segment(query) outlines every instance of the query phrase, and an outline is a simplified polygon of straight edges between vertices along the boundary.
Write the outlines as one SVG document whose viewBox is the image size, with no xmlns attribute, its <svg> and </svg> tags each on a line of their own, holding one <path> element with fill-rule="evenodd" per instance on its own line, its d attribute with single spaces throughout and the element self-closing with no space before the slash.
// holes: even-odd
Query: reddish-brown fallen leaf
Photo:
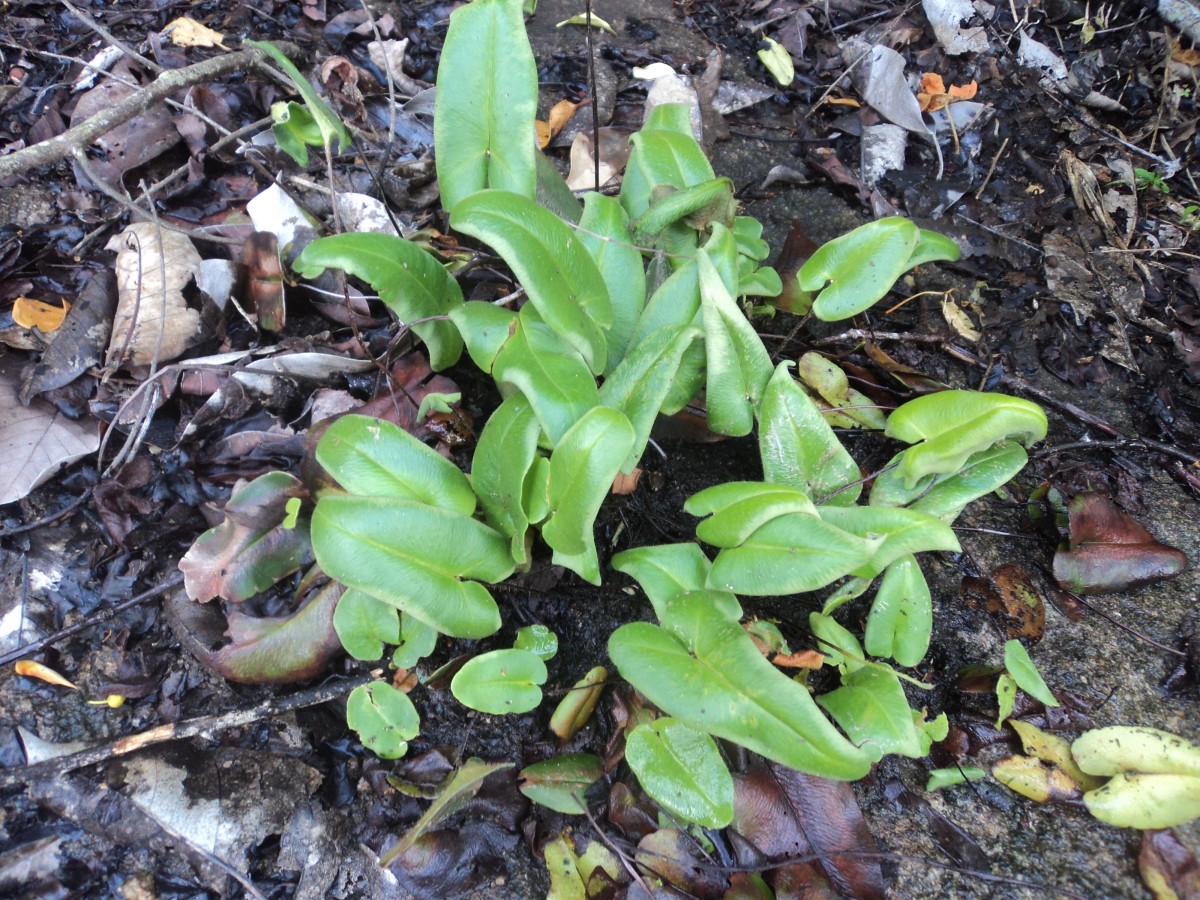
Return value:
<svg viewBox="0 0 1200 900">
<path fill-rule="evenodd" d="M 1173 830 L 1144 830 L 1138 860 L 1138 866 L 1143 882 L 1157 900 L 1195 900 L 1200 897 L 1200 866 L 1193 852 L 1179 840 Z"/>
<path fill-rule="evenodd" d="M 686 892 L 688 896 L 703 898 L 721 898 L 728 883 L 724 875 L 706 865 L 696 842 L 691 837 L 676 829 L 662 829 L 646 836 L 639 842 L 636 858 L 639 868 L 659 877 Z"/>
<path fill-rule="evenodd" d="M 820 669 L 824 663 L 824 655 L 815 650 L 805 650 L 796 653 L 775 655 L 771 660 L 774 665 L 787 668 Z"/>
<path fill-rule="evenodd" d="M 734 829 L 761 853 L 770 858 L 794 857 L 812 853 L 820 854 L 819 866 L 841 895 L 866 900 L 882 899 L 884 895 L 882 871 L 878 859 L 862 855 L 875 853 L 877 849 L 850 785 L 809 775 L 772 763 L 761 763 L 735 777 L 735 806 Z"/>
<path fill-rule="evenodd" d="M 1044 633 L 1045 625 L 1045 608 L 1040 594 L 1032 583 L 1029 574 L 1020 566 L 1013 564 L 999 566 L 993 573 L 990 579 L 973 577 L 964 578 L 961 587 L 961 595 L 967 604 L 983 609 L 992 616 L 1007 638 L 1029 638 L 1035 641 L 1040 640 Z"/>
<path fill-rule="evenodd" d="M 344 588 L 331 582 L 313 595 L 298 611 L 287 617 L 252 617 L 235 610 L 228 613 L 228 634 L 231 640 L 227 646 L 205 655 L 205 662 L 228 681 L 246 684 L 285 684 L 306 680 L 320 674 L 332 658 L 342 649 L 333 624 L 333 613 Z"/>
<path fill-rule="evenodd" d="M 921 110 L 930 112 L 944 109 L 955 101 L 971 99 L 976 95 L 978 86 L 975 80 L 963 86 L 952 85 L 947 89 L 941 75 L 936 73 L 924 73 L 921 79 L 920 90 L 917 95 L 918 102 Z"/>
<path fill-rule="evenodd" d="M 1070 503 L 1069 549 L 1058 548 L 1053 563 L 1053 574 L 1060 585 L 1079 594 L 1105 594 L 1141 587 L 1181 574 L 1188 565 L 1188 558 L 1182 551 L 1160 543 L 1141 525 L 1102 494 L 1084 492 Z"/>
<path fill-rule="evenodd" d="M 259 326 L 267 331 L 276 332 L 282 331 L 286 321 L 286 312 L 282 269 L 279 255 L 278 238 L 270 232 L 254 232 L 247 240 L 243 250 L 243 261 L 247 269 L 247 276 L 245 301 L 247 308 L 257 314 Z"/>
</svg>

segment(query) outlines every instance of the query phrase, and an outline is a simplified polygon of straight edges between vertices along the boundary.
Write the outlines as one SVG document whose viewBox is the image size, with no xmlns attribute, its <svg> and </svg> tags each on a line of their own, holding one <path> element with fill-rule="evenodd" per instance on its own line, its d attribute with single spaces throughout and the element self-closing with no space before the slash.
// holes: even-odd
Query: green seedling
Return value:
<svg viewBox="0 0 1200 900">
<path fill-rule="evenodd" d="M 245 44 L 265 52 L 289 77 L 304 101 L 303 105 L 292 102 L 272 104 L 273 131 L 280 146 L 302 166 L 308 165 L 308 146 L 321 147 L 328 153 L 341 152 L 350 146 L 351 140 L 348 129 L 297 68 L 279 49 L 269 42 L 246 40 Z"/>
<path fill-rule="evenodd" d="M 1138 167 L 1134 169 L 1135 187 L 1138 192 L 1149 190 L 1166 195 L 1170 193 L 1170 188 L 1163 176 L 1153 171 Z"/>
<path fill-rule="evenodd" d="M 519 629 L 514 644 L 514 649 L 525 650 L 533 653 L 544 661 L 550 661 L 557 653 L 559 645 L 557 635 L 545 625 L 530 625 Z"/>
<path fill-rule="evenodd" d="M 402 757 L 407 751 L 407 742 L 419 734 L 420 719 L 416 710 L 408 696 L 385 682 L 379 681 L 357 687 L 350 694 L 347 704 L 347 724 L 358 733 L 364 745 L 382 758 L 391 759 Z"/>
<path fill-rule="evenodd" d="M 541 686 L 548 676 L 544 661 L 530 650 L 511 649 L 492 651 L 470 659 L 456 674 L 451 683 L 451 691 L 460 702 L 472 709 L 495 715 L 527 712 L 540 705 L 542 698 Z"/>
</svg>

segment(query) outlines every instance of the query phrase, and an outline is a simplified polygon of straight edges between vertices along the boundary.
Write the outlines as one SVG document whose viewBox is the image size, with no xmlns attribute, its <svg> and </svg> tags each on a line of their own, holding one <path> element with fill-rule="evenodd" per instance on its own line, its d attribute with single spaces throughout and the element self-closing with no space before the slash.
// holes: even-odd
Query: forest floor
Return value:
<svg viewBox="0 0 1200 900">
<path fill-rule="evenodd" d="M 964 553 L 929 555 L 936 621 L 930 654 L 914 673 L 931 687 L 912 703 L 949 716 L 951 733 L 928 760 L 888 757 L 824 813 L 864 821 L 871 838 L 852 874 L 817 858 L 807 868 L 750 856 L 724 831 L 653 896 L 754 896 L 737 870 L 761 872 L 777 896 L 1134 897 L 1151 896 L 1145 873 L 1158 873 L 1182 896 L 1198 896 L 1197 823 L 1146 834 L 1097 822 L 1076 796 L 1039 804 L 988 778 L 927 793 L 929 768 L 993 764 L 1021 749 L 1015 731 L 995 729 L 996 696 L 961 674 L 964 666 L 1000 663 L 1006 639 L 1022 637 L 1062 710 L 1026 705 L 1016 715 L 1070 740 L 1090 726 L 1148 725 L 1200 742 L 1200 579 L 1195 569 L 1153 585 L 1079 599 L 1060 588 L 1050 570 L 1064 535 L 1037 496 L 1107 496 L 1162 543 L 1200 560 L 1200 135 L 1200 43 L 1138 2 L 872 2 L 595 0 L 595 88 L 601 124 L 637 129 L 648 89 L 633 71 L 660 61 L 701 83 L 717 64 L 735 109 L 703 102 L 706 145 L 716 173 L 732 178 L 742 210 L 763 222 L 776 268 L 793 271 L 811 248 L 873 218 L 903 214 L 956 240 L 962 259 L 921 269 L 856 321 L 834 324 L 761 308 L 753 321 L 777 362 L 817 350 L 840 363 L 875 402 L 892 408 L 929 383 L 1017 394 L 1044 406 L 1050 433 L 1005 495 L 980 499 L 955 525 Z M 127 402 L 154 369 L 98 373 L 104 347 L 48 355 L 55 325 L 31 329 L 17 298 L 103 305 L 114 239 L 151 192 L 154 221 L 234 240 L 195 243 L 204 259 L 244 261 L 247 202 L 277 182 L 315 216 L 332 222 L 327 166 L 318 152 L 303 170 L 272 145 L 267 115 L 285 90 L 261 74 L 223 71 L 107 135 L 104 151 L 0 179 L 0 434 L 0 580 L 0 895 L 28 897 L 542 897 L 551 889 L 543 848 L 567 829 L 580 850 L 601 834 L 627 860 L 659 825 L 652 805 L 615 766 L 585 820 L 533 805 L 517 789 L 516 772 L 564 750 L 546 728 L 550 703 L 526 715 L 487 717 L 457 704 L 436 669 L 480 650 L 510 646 L 517 626 L 543 623 L 559 636 L 546 693 L 562 693 L 606 657 L 608 635 L 652 612 L 606 560 L 625 546 L 695 538 L 682 501 L 713 483 L 762 477 L 754 438 L 711 441 L 701 416 L 662 424 L 634 491 L 608 500 L 596 525 L 604 582 L 596 588 L 545 561 L 495 590 L 507 624 L 485 642 L 443 641 L 417 671 L 422 732 L 399 762 L 375 759 L 346 727 L 344 697 L 372 667 L 340 656 L 290 686 L 233 684 L 214 669 L 208 630 L 225 627 L 218 604 L 193 604 L 179 586 L 178 560 L 219 515 L 235 482 L 280 468 L 298 472 L 310 452 L 314 401 L 339 411 L 389 394 L 373 363 L 263 379 L 253 390 L 225 375 L 206 381 L 188 361 L 269 346 L 268 356 L 333 349 L 356 362 L 386 351 L 397 329 L 376 303 L 348 312 L 302 286 L 288 287 L 286 328 L 268 341 L 230 310 L 170 363 L 156 411 L 130 419 Z M 0 158 L 59 134 L 155 77 L 233 51 L 172 42 L 162 30 L 187 15 L 226 38 L 293 41 L 340 113 L 373 141 L 332 161 L 336 191 L 383 195 L 404 224 L 448 231 L 436 201 L 429 115 L 410 107 L 389 140 L 387 82 L 366 49 L 370 41 L 407 39 L 405 97 L 432 85 L 453 2 L 372 3 L 373 18 L 350 0 L 62 4 L 19 0 L 0 18 Z M 539 70 L 542 119 L 556 102 L 591 97 L 584 29 L 558 24 L 582 12 L 583 0 L 542 0 L 527 25 Z M 420 854 L 383 871 L 377 857 L 418 820 L 443 777 L 470 758 L 512 764 L 431 833 Z M 494 386 L 467 362 L 434 377 L 416 355 L 402 361 L 405 396 L 455 389 L 477 423 L 498 404 Z M 611 758 L 629 691 L 613 689 L 565 750 Z M 814 645 L 806 624 L 820 597 L 747 601 L 747 613 L 774 621 L 796 650 Z M 865 472 L 880 468 L 895 449 L 878 434 L 853 433 L 845 440 Z M 590 99 L 546 150 L 565 174 L 573 136 L 590 127 Z M 790 53 L 796 78 L 783 88 L 758 58 L 767 37 Z M 466 461 L 471 435 L 427 428 L 421 436 Z M 75 683 L 77 691 L 15 672 L 16 660 L 35 660 Z M 932 110 L 911 119 L 917 79 L 941 75 Z M 903 63 L 888 73 L 856 65 L 877 45 Z M 625 873 L 591 896 L 647 896 Z M 110 73 L 83 87 L 84 62 L 108 49 Z M 259 598 L 257 615 L 284 613 L 286 598 Z M 119 455 L 129 433 L 142 443 Z"/>
</svg>

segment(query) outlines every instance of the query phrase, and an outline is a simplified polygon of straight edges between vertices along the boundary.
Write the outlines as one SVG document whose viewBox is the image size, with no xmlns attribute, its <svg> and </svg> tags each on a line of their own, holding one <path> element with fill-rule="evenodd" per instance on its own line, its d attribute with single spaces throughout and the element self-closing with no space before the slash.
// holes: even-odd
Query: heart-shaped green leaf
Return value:
<svg viewBox="0 0 1200 900">
<path fill-rule="evenodd" d="M 556 655 L 558 648 L 558 637 L 547 625 L 535 624 L 519 628 L 514 644 L 514 648 L 532 652 L 544 661 L 551 659 Z"/>
<path fill-rule="evenodd" d="M 443 208 L 453 213 L 461 200 L 485 188 L 499 188 L 533 199 L 536 187 L 535 127 L 538 81 L 536 64 L 524 27 L 521 0 L 483 0 L 459 7 L 453 12 L 440 56 L 434 119 L 434 136 L 437 173 Z"/>
<path fill-rule="evenodd" d="M 868 223 L 821 246 L 800 269 L 797 275 L 797 284 L 805 291 L 820 291 L 813 305 L 813 313 L 824 321 L 835 321 L 851 317 L 867 309 L 884 296 L 910 266 L 909 260 L 919 241 L 919 230 L 909 219 L 892 217 Z"/>
<path fill-rule="evenodd" d="M 307 245 L 293 265 L 297 272 L 307 278 L 315 278 L 328 268 L 335 268 L 366 281 L 403 324 L 417 322 L 411 326 L 428 348 L 431 368 L 439 371 L 455 363 L 461 354 L 463 341 L 452 322 L 441 320 L 416 322 L 416 320 L 445 315 L 463 304 L 462 294 L 458 284 L 432 254 L 416 244 L 393 235 L 372 233 L 347 233 L 320 238 Z"/>
<path fill-rule="evenodd" d="M 952 529 L 940 519 L 911 509 L 864 506 L 842 507 L 826 506 L 819 509 L 821 518 L 847 532 L 866 538 L 883 538 L 868 564 L 853 573 L 860 577 L 874 578 L 897 559 L 913 553 L 940 550 L 960 553 L 961 547 Z"/>
<path fill-rule="evenodd" d="M 704 590 L 711 564 L 696 543 L 679 543 L 639 547 L 617 553 L 611 560 L 613 568 L 633 577 L 645 592 L 660 620 L 665 616 L 667 602 L 682 592 Z M 724 594 L 729 617 L 734 621 L 740 620 L 743 611 L 733 594 Z M 708 592 L 715 595 L 723 592 Z"/>
<path fill-rule="evenodd" d="M 912 757 L 924 756 L 913 720 L 913 712 L 909 705 L 898 677 L 893 673 L 877 666 L 864 666 L 844 676 L 842 687 L 817 697 L 817 701 L 861 748 L 877 760 L 889 752 Z"/>
<path fill-rule="evenodd" d="M 465 516 L 471 516 L 475 512 L 476 498 L 469 481 L 457 466 L 391 422 L 361 415 L 346 415 L 334 422 L 321 437 L 316 450 L 317 460 L 336 481 L 350 493 L 368 496 L 389 497 L 429 504 Z"/>
<path fill-rule="evenodd" d="M 347 590 L 338 602 L 333 621 L 340 641 L 347 652 L 356 659 L 374 662 L 382 657 L 385 644 L 398 644 L 400 640 L 400 615 L 396 608 L 382 601 L 356 590 Z"/>
<path fill-rule="evenodd" d="M 944 474 L 958 472 L 971 456 L 1004 439 L 1019 440 L 1027 446 L 1044 439 L 1047 429 L 1047 418 L 1039 406 L 1023 399 L 995 394 L 966 391 L 944 391 L 915 398 L 900 406 L 888 419 L 885 434 L 914 445 L 902 454 L 900 473 L 909 489 L 927 474 Z"/>
<path fill-rule="evenodd" d="M 452 228 L 486 242 L 497 251 L 517 276 L 542 320 L 579 352 L 594 374 L 603 373 L 606 363 L 606 343 L 603 331 L 613 324 L 613 313 L 605 282 L 583 241 L 568 225 L 532 200 L 507 191 L 485 190 L 470 195 L 458 203 L 451 216 Z"/>
<path fill-rule="evenodd" d="M 471 518 L 428 505 L 397 499 L 328 494 L 321 497 L 313 514 L 313 540 L 317 560 L 326 573 L 351 588 L 359 589 L 412 615 L 441 632 L 455 637 L 480 638 L 495 632 L 500 624 L 499 611 L 484 586 L 461 578 L 477 578 L 490 582 L 502 581 L 514 570 L 508 541 L 496 531 Z"/>
<path fill-rule="evenodd" d="M 456 673 L 451 683 L 451 691 L 460 702 L 472 709 L 495 715 L 526 712 L 535 708 L 541 703 L 542 695 L 541 686 L 547 680 L 547 671 L 542 658 L 527 650 L 507 649 L 491 651 L 471 659 Z"/>
<path fill-rule="evenodd" d="M 700 730 L 734 742 L 792 768 L 830 778 L 853 781 L 868 772 L 870 759 L 846 740 L 819 712 L 808 691 L 767 662 L 744 630 L 702 599 L 692 600 L 683 595 L 670 603 L 673 630 L 689 636 L 687 644 L 669 631 L 647 623 L 632 623 L 621 627 L 609 638 L 609 652 L 621 675 L 664 712 Z"/>
<path fill-rule="evenodd" d="M 819 500 L 827 497 L 830 504 L 840 506 L 853 505 L 862 491 L 860 470 L 828 424 L 815 404 L 787 372 L 791 363 L 784 362 L 777 367 L 764 392 L 759 413 L 759 448 L 765 481 L 790 485 Z"/>
<path fill-rule="evenodd" d="M 761 527 L 779 516 L 791 513 L 817 515 L 817 509 L 805 493 L 799 489 L 786 484 L 770 484 L 763 482 L 729 482 L 703 490 L 687 500 L 684 506 L 685 511 L 696 516 L 712 515 L 697 526 L 697 537 L 709 544 L 723 548 L 738 547 Z"/>
<path fill-rule="evenodd" d="M 635 727 L 626 740 L 625 757 L 646 793 L 677 818 L 709 828 L 723 828 L 733 820 L 734 789 L 733 780 L 712 737 L 679 720 L 668 717 Z"/>
<path fill-rule="evenodd" d="M 400 641 L 392 656 L 392 665 L 397 668 L 408 669 L 415 667 L 420 660 L 431 655 L 436 647 L 438 633 L 435 629 L 410 614 L 401 614 L 400 627 Z"/>
<path fill-rule="evenodd" d="M 621 412 L 598 405 L 584 415 L 563 437 L 551 454 L 548 486 L 549 518 L 542 527 L 542 536 L 555 552 L 554 561 L 572 568 L 586 580 L 599 585 L 599 572 L 593 533 L 594 520 L 635 440 L 633 427 Z"/>
<path fill-rule="evenodd" d="M 911 488 L 906 487 L 900 466 L 904 454 L 898 454 L 875 480 L 869 497 L 872 506 L 903 506 L 935 516 L 948 524 L 952 523 L 969 503 L 1000 488 L 1023 468 L 1029 456 L 1017 442 L 1001 441 L 994 446 L 972 455 L 957 472 L 940 475 L 928 475 L 918 480 Z"/>
<path fill-rule="evenodd" d="M 898 559 L 887 566 L 870 611 L 864 636 L 866 652 L 878 657 L 890 657 L 903 666 L 915 666 L 923 659 L 930 641 L 932 630 L 932 602 L 928 585 L 915 558 L 909 555 Z"/>
<path fill-rule="evenodd" d="M 358 733 L 363 745 L 380 757 L 386 759 L 400 758 L 407 752 L 408 742 L 419 734 L 420 721 L 418 713 L 407 695 L 382 680 L 355 688 L 348 697 L 346 718 L 348 726 Z"/>
</svg>

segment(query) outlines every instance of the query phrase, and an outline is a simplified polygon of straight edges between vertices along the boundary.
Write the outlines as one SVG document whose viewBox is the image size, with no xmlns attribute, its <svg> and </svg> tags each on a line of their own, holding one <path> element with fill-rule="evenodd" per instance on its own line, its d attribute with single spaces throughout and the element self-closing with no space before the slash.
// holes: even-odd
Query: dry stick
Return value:
<svg viewBox="0 0 1200 900">
<path fill-rule="evenodd" d="M 110 45 L 118 49 L 125 55 L 134 59 L 155 73 L 163 72 L 163 67 L 132 49 L 93 19 L 90 15 L 74 6 L 67 0 L 62 0 L 63 5 L 78 19 Z"/>
<path fill-rule="evenodd" d="M 975 195 L 976 201 L 980 200 L 989 183 L 993 176 L 999 160 L 1005 151 L 1010 141 L 1010 137 L 1006 137 L 994 157 L 983 182 Z"/>
<path fill-rule="evenodd" d="M 0 788 L 15 785 L 48 775 L 60 775 L 87 766 L 103 762 L 165 742 L 179 740 L 247 725 L 284 713 L 317 705 L 340 698 L 355 688 L 375 680 L 368 674 L 307 689 L 280 699 L 271 698 L 249 706 L 160 726 L 98 746 L 15 769 L 0 771 Z"/>
<path fill-rule="evenodd" d="M 147 112 L 150 108 L 179 91 L 235 72 L 266 68 L 265 54 L 256 48 L 221 55 L 184 68 L 164 72 L 148 85 L 55 137 L 7 155 L 0 157 L 0 179 L 4 179 L 69 157 L 112 129 Z"/>
</svg>

